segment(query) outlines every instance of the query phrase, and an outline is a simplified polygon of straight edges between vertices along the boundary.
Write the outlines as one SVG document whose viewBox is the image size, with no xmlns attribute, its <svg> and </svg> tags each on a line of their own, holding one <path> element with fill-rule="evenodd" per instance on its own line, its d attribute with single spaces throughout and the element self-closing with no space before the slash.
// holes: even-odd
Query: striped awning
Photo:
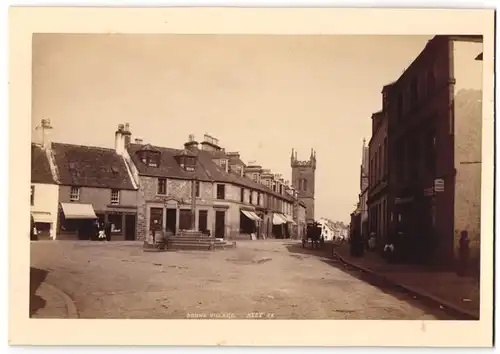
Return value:
<svg viewBox="0 0 500 354">
<path fill-rule="evenodd" d="M 240 211 L 251 220 L 256 221 L 261 221 L 261 219 L 258 215 L 251 211 L 243 210 Z"/>
<path fill-rule="evenodd" d="M 33 219 L 34 222 L 37 223 L 52 223 L 52 219 L 51 214 L 50 212 L 34 211 L 32 212 L 31 212 Z"/>
<path fill-rule="evenodd" d="M 292 224 L 293 225 L 297 225 L 296 223 L 291 216 L 287 215 L 283 215 L 283 216 L 287 221 L 287 222 Z"/>
<path fill-rule="evenodd" d="M 97 219 L 95 212 L 91 204 L 69 203 L 61 203 L 62 210 L 66 219 Z"/>
<path fill-rule="evenodd" d="M 287 221 L 283 214 L 275 213 L 273 215 L 273 224 L 275 225 L 279 225 L 287 223 Z"/>
</svg>

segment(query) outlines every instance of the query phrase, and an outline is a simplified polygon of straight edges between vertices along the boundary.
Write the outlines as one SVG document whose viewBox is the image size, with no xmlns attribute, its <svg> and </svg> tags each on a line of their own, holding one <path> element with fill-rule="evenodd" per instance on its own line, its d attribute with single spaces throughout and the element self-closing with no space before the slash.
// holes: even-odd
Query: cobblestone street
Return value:
<svg viewBox="0 0 500 354">
<path fill-rule="evenodd" d="M 139 242 L 82 242 L 64 241 L 32 242 L 31 247 L 31 267 L 44 273 L 44 282 L 60 290 L 72 299 L 80 318 L 200 318 L 214 316 L 240 318 L 312 319 L 413 319 L 417 320 L 450 319 L 438 310 L 427 309 L 407 295 L 373 286 L 343 269 L 340 263 L 320 257 L 307 250 L 303 250 L 298 242 L 269 240 L 238 242 L 237 248 L 215 252 L 192 251 L 188 252 L 144 253 Z M 46 308 L 38 311 L 35 317 L 51 317 L 50 311 Z"/>
</svg>

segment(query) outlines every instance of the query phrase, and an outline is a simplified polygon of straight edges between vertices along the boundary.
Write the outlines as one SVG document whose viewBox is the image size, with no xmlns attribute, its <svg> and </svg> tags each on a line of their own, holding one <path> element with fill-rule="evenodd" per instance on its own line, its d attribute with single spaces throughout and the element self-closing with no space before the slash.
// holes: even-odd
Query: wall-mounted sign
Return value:
<svg viewBox="0 0 500 354">
<path fill-rule="evenodd" d="M 434 184 L 434 191 L 437 192 L 443 192 L 445 187 L 444 183 L 444 179 L 435 179 Z"/>
</svg>

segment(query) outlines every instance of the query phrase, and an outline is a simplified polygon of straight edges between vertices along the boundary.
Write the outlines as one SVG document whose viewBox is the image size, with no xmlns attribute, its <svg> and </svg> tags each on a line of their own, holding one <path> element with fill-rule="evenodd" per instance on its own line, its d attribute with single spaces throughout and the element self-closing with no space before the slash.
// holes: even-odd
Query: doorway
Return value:
<svg viewBox="0 0 500 354">
<path fill-rule="evenodd" d="M 135 240 L 136 224 L 136 216 L 134 215 L 125 215 L 125 240 L 130 241 L 131 241 Z"/>
<path fill-rule="evenodd" d="M 198 230 L 201 232 L 206 233 L 208 229 L 207 228 L 208 211 L 206 210 L 199 210 L 198 223 Z"/>
<path fill-rule="evenodd" d="M 225 238 L 225 211 L 216 210 L 215 215 L 215 237 L 218 238 Z"/>
<path fill-rule="evenodd" d="M 182 230 L 189 230 L 191 229 L 192 221 L 192 213 L 190 209 L 180 209 L 179 214 L 179 229 Z"/>
<path fill-rule="evenodd" d="M 175 236 L 176 230 L 176 220 L 177 210 L 172 208 L 167 208 L 166 213 L 166 231 L 168 232 L 172 232 Z"/>
</svg>

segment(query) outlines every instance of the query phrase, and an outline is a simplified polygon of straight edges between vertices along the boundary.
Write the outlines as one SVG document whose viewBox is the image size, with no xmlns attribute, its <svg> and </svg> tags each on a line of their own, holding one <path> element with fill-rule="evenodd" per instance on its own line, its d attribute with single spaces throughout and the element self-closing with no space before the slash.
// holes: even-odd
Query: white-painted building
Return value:
<svg viewBox="0 0 500 354">
<path fill-rule="evenodd" d="M 31 215 L 35 224 L 39 239 L 55 239 L 58 221 L 58 211 L 59 187 L 54 176 L 57 176 L 54 170 L 54 166 L 52 162 L 50 149 L 46 149 L 40 144 L 32 143 L 31 150 L 31 190 L 30 203 Z"/>
<path fill-rule="evenodd" d="M 320 225 L 322 230 L 321 237 L 326 241 L 330 241 L 334 239 L 334 231 L 329 224 L 330 224 L 329 221 L 323 218 L 320 218 L 318 222 Z"/>
</svg>

